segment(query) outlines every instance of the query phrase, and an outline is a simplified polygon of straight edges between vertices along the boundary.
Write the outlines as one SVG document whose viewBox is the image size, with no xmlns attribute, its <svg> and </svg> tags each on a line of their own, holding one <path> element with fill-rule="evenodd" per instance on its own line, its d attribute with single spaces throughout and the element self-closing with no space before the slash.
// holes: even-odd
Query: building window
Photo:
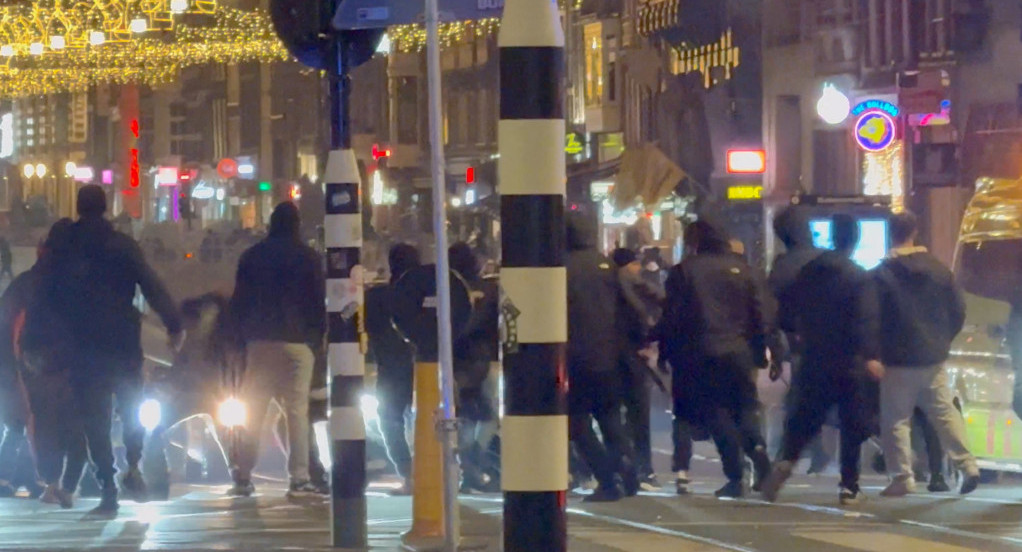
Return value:
<svg viewBox="0 0 1022 552">
<path fill-rule="evenodd" d="M 603 49 L 602 24 L 598 22 L 584 25 L 583 36 L 585 47 L 584 51 L 585 73 L 585 106 L 597 106 L 602 105 L 603 93 Z"/>
<path fill-rule="evenodd" d="M 395 95 L 396 107 L 395 111 L 397 132 L 397 143 L 402 144 L 416 144 L 418 136 L 418 118 L 419 114 L 418 103 L 418 85 L 416 77 L 400 77 L 395 79 Z"/>
</svg>

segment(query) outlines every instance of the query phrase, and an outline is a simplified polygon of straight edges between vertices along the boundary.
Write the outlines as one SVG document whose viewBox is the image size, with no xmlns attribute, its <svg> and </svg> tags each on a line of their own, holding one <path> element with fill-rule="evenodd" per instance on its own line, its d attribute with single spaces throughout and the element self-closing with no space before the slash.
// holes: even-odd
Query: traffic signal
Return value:
<svg viewBox="0 0 1022 552">
<path fill-rule="evenodd" d="M 321 70 L 336 70 L 336 60 L 331 57 L 333 39 L 338 33 L 331 28 L 331 22 L 337 6 L 345 0 L 330 2 L 300 2 L 293 0 L 270 0 L 270 15 L 277 34 L 288 50 L 299 62 L 310 67 Z M 348 55 L 347 63 L 350 69 L 358 66 L 371 59 L 386 29 L 343 30 L 342 35 L 348 47 Z"/>
<path fill-rule="evenodd" d="M 182 183 L 181 191 L 179 193 L 179 211 L 182 218 L 187 220 L 193 218 L 193 212 L 191 202 L 191 187 Z"/>
</svg>

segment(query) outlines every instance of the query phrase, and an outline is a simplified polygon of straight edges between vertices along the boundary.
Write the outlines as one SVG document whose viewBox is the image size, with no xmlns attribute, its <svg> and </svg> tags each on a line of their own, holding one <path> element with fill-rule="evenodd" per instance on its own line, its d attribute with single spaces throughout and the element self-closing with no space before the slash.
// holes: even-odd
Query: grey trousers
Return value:
<svg viewBox="0 0 1022 552">
<path fill-rule="evenodd" d="M 248 480 L 258 458 L 261 430 L 270 400 L 277 400 L 282 406 L 286 416 L 289 448 L 288 467 L 291 483 L 309 482 L 309 396 L 315 356 L 309 346 L 299 343 L 257 341 L 248 343 L 246 347 L 246 366 L 241 389 L 241 399 L 247 407 L 248 417 L 237 461 L 235 479 Z"/>
<path fill-rule="evenodd" d="M 889 367 L 881 383 L 881 436 L 889 472 L 894 477 L 911 477 L 913 473 L 912 465 L 911 428 L 913 413 L 916 407 L 920 408 L 934 428 L 944 449 L 957 468 L 971 475 L 978 474 L 976 460 L 966 446 L 964 422 L 962 416 L 954 406 L 944 365 L 924 367 Z"/>
</svg>

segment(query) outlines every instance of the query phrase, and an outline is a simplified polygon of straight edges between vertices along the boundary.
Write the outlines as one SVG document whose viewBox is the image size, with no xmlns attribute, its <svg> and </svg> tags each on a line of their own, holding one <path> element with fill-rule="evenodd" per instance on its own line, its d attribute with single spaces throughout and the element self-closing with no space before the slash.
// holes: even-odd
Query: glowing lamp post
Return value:
<svg viewBox="0 0 1022 552">
<path fill-rule="evenodd" d="M 827 83 L 824 87 L 823 93 L 817 103 L 817 112 L 821 119 L 827 123 L 833 125 L 842 124 L 848 117 L 851 110 L 851 104 L 848 97 L 831 84 Z"/>
</svg>

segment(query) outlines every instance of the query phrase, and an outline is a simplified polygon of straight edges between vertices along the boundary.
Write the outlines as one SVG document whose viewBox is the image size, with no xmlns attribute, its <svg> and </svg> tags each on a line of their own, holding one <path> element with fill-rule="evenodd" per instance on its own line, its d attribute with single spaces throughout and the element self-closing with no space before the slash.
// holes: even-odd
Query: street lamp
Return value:
<svg viewBox="0 0 1022 552">
<path fill-rule="evenodd" d="M 65 165 L 65 175 L 71 177 L 75 175 L 77 167 L 76 163 L 72 161 L 68 161 Z"/>
<path fill-rule="evenodd" d="M 44 178 L 47 173 L 47 169 L 46 164 L 40 163 L 35 166 L 35 174 L 40 178 Z"/>
<path fill-rule="evenodd" d="M 36 170 L 34 165 L 30 164 L 25 164 L 23 168 L 23 173 L 26 178 L 32 178 L 35 174 Z"/>
<path fill-rule="evenodd" d="M 850 114 L 851 106 L 849 98 L 832 84 L 827 83 L 817 104 L 817 113 L 825 122 L 832 125 L 836 125 L 844 122 Z"/>
</svg>

